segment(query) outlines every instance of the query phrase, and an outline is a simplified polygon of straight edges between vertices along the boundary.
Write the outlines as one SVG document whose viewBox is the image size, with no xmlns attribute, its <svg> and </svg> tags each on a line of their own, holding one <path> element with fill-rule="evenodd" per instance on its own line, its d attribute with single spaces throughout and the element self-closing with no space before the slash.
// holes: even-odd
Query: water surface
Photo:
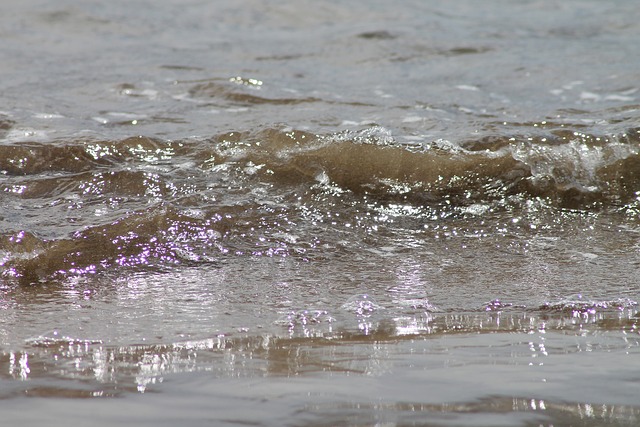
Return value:
<svg viewBox="0 0 640 427">
<path fill-rule="evenodd" d="M 0 200 L 0 403 L 5 419 L 27 424 L 76 422 L 214 425 L 636 425 L 638 421 L 638 273 L 640 266 L 640 108 L 638 104 L 640 12 L 633 1 L 550 1 L 430 2 L 217 2 L 33 2 L 6 4 L 0 23 Z"/>
</svg>

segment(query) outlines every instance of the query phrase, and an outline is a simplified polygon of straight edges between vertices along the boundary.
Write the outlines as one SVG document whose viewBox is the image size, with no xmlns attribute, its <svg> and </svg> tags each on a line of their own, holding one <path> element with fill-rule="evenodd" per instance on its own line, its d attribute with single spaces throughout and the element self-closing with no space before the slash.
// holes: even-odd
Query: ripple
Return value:
<svg viewBox="0 0 640 427">
<path fill-rule="evenodd" d="M 581 295 L 577 295 L 554 303 L 545 303 L 539 308 L 544 311 L 567 313 L 574 316 L 581 315 L 590 315 L 605 311 L 618 311 L 633 310 L 638 306 L 638 302 L 627 298 L 620 298 L 613 300 L 590 300 L 586 299 Z"/>
<path fill-rule="evenodd" d="M 103 344 L 103 341 L 98 339 L 89 339 L 75 338 L 71 336 L 61 334 L 59 331 L 53 331 L 51 332 L 37 337 L 31 338 L 26 340 L 26 344 L 33 347 L 45 348 L 49 348 L 63 346 L 69 346 L 78 345 L 82 346 L 97 345 Z"/>
<path fill-rule="evenodd" d="M 296 311 L 290 311 L 274 322 L 279 325 L 286 326 L 292 329 L 299 326 L 304 327 L 311 325 L 314 325 L 333 322 L 336 320 L 325 310 L 300 310 Z"/>
<path fill-rule="evenodd" d="M 356 314 L 360 316 L 368 316 L 372 314 L 376 311 L 385 308 L 379 305 L 375 299 L 367 294 L 357 294 L 347 299 L 347 301 L 340 307 L 345 310 Z"/>
</svg>

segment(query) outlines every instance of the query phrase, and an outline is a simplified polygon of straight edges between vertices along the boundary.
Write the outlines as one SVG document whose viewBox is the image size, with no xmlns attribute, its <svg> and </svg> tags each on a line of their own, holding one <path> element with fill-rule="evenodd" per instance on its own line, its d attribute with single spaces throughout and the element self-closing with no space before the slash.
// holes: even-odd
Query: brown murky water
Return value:
<svg viewBox="0 0 640 427">
<path fill-rule="evenodd" d="M 7 423 L 63 425 L 76 422 L 170 425 L 487 425 L 637 425 L 640 414 L 638 275 L 640 268 L 640 47 L 640 11 L 633 2 L 550 1 L 430 2 L 242 2 L 9 2 L 0 18 L 0 322 L 0 407 Z"/>
</svg>

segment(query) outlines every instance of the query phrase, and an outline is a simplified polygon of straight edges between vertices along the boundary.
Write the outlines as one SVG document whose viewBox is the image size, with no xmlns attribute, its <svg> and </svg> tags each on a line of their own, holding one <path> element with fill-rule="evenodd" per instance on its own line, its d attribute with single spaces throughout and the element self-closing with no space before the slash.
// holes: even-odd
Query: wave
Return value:
<svg viewBox="0 0 640 427">
<path fill-rule="evenodd" d="M 535 200 L 548 209 L 609 209 L 637 211 L 640 197 L 640 129 L 631 129 L 623 135 L 604 138 L 575 131 L 558 133 L 552 138 L 497 137 L 457 143 L 396 138 L 385 128 L 375 126 L 362 130 L 323 135 L 287 128 L 269 128 L 245 132 L 229 132 L 205 139 L 169 141 L 139 136 L 116 141 L 80 140 L 0 145 L 0 189 L 5 209 L 0 221 L 3 231 L 0 238 L 4 279 L 30 283 L 61 275 L 89 273 L 118 266 L 130 268 L 216 261 L 221 254 L 285 255 L 308 257 L 318 242 L 310 237 L 319 234 L 323 224 L 341 220 L 355 232 L 375 230 L 380 219 L 376 209 L 395 204 L 403 207 L 404 216 L 465 214 L 481 215 L 498 210 L 526 209 Z M 341 241 L 340 231 L 322 229 L 331 247 Z"/>
<path fill-rule="evenodd" d="M 230 132 L 202 141 L 166 141 L 143 137 L 134 137 L 119 141 L 64 141 L 0 146 L 0 170 L 5 177 L 31 175 L 28 187 L 37 187 L 39 180 L 51 178 L 51 174 L 109 173 L 104 180 L 118 182 L 118 174 L 124 170 L 132 172 L 125 181 L 144 186 L 145 176 L 132 176 L 153 166 L 163 166 L 161 181 L 167 182 L 174 178 L 170 174 L 185 164 L 194 165 L 201 171 L 214 170 L 230 179 L 242 179 L 249 176 L 280 185 L 298 181 L 329 183 L 347 191 L 379 197 L 399 198 L 416 203 L 470 203 L 518 194 L 547 198 L 553 202 L 574 207 L 595 202 L 627 202 L 635 198 L 640 176 L 639 129 L 632 129 L 625 135 L 608 139 L 572 132 L 573 138 L 561 137 L 554 140 L 513 137 L 497 137 L 457 144 L 442 140 L 428 142 L 396 141 L 385 128 L 375 127 L 361 131 L 327 135 L 316 135 L 301 131 L 271 128 L 254 132 Z M 115 183 L 115 187 L 127 192 L 126 185 Z M 8 193 L 8 183 L 5 178 L 2 189 Z M 57 175 L 54 179 L 66 179 Z"/>
<path fill-rule="evenodd" d="M 189 89 L 189 94 L 192 99 L 211 102 L 212 103 L 229 103 L 242 106 L 248 106 L 265 104 L 278 105 L 293 105 L 303 103 L 316 102 L 320 100 L 312 97 L 301 98 L 289 97 L 270 97 L 257 95 L 257 91 L 262 89 L 262 82 L 255 79 L 248 79 L 240 77 L 235 77 L 225 81 L 220 81 L 220 79 L 213 79 L 198 83 Z"/>
</svg>

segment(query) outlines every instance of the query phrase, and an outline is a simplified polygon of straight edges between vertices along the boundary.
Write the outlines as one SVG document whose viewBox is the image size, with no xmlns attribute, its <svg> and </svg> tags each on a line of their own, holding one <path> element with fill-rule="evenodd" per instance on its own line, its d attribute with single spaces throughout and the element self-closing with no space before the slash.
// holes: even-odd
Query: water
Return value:
<svg viewBox="0 0 640 427">
<path fill-rule="evenodd" d="M 477 425 L 637 425 L 640 416 L 639 391 L 638 273 L 640 266 L 640 72 L 640 11 L 632 1 L 550 1 L 430 2 L 203 2 L 74 2 L 17 1 L 4 5 L 0 25 L 0 201 L 0 404 L 4 419 L 15 423 L 65 425 L 71 422 L 183 425 Z"/>
</svg>

